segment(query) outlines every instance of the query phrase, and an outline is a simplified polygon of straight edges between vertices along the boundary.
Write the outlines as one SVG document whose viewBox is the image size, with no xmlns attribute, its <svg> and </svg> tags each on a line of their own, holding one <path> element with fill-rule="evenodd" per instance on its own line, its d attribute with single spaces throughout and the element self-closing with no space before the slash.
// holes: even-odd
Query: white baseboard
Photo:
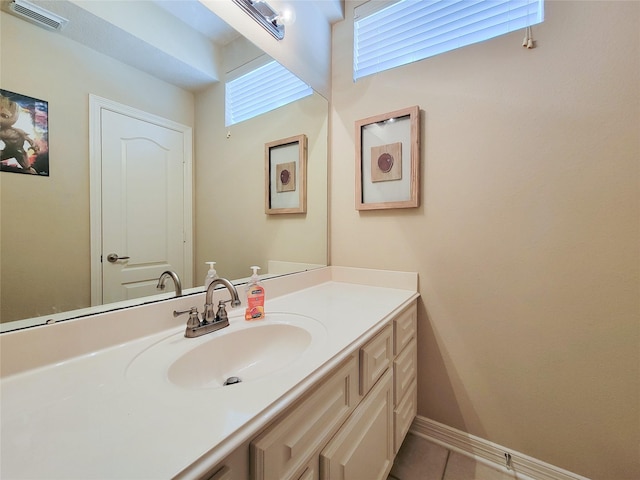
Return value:
<svg viewBox="0 0 640 480">
<path fill-rule="evenodd" d="M 472 457 L 478 461 L 488 465 L 512 476 L 513 479 L 524 480 L 590 480 L 585 477 L 570 472 L 494 443 L 418 415 L 413 421 L 410 432 L 453 451 Z M 510 467 L 507 468 L 506 454 L 510 454 Z"/>
</svg>

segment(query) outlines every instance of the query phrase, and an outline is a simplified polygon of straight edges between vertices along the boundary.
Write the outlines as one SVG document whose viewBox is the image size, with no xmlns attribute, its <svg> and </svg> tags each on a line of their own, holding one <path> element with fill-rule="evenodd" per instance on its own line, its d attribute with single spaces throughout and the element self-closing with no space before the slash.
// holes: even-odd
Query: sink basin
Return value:
<svg viewBox="0 0 640 480">
<path fill-rule="evenodd" d="M 230 326 L 198 338 L 185 338 L 183 331 L 165 338 L 140 353 L 127 367 L 127 378 L 134 384 L 168 384 L 178 388 L 195 389 L 221 388 L 231 377 L 237 377 L 241 383 L 263 378 L 292 366 L 307 353 L 316 348 L 326 339 L 326 331 L 323 325 L 312 318 L 296 314 L 278 313 L 269 313 L 265 320 L 247 322 L 242 318 L 230 319 Z M 233 378 L 230 383 L 237 381 Z"/>
<path fill-rule="evenodd" d="M 227 334 L 214 337 L 184 354 L 171 364 L 168 371 L 168 380 L 175 385 L 190 388 L 199 388 L 223 385 L 225 381 L 231 377 L 237 377 L 242 381 L 247 381 L 267 375 L 293 362 L 311 343 L 311 334 L 305 329 L 288 324 L 269 323 L 234 331 Z"/>
</svg>

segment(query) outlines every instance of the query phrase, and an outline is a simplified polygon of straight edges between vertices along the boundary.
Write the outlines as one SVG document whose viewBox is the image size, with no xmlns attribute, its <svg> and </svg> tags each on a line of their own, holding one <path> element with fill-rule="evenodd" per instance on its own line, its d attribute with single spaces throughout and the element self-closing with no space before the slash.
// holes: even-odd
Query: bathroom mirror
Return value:
<svg viewBox="0 0 640 480">
<path fill-rule="evenodd" d="M 144 46 L 138 59 L 127 45 L 134 35 L 113 24 L 105 29 L 94 13 L 79 22 L 69 17 L 68 32 L 83 30 L 86 38 L 110 51 L 101 52 L 60 32 L 48 31 L 0 11 L 1 57 L 0 88 L 46 100 L 49 105 L 50 176 L 46 177 L 4 172 L 0 173 L 1 210 L 0 283 L 2 331 L 78 316 L 122 305 L 91 306 L 91 235 L 89 143 L 89 94 L 96 95 L 193 128 L 192 193 L 193 203 L 192 224 L 192 278 L 182 278 L 185 289 L 202 286 L 207 269 L 205 261 L 215 261 L 219 275 L 238 280 L 250 274 L 249 265 L 260 264 L 263 273 L 277 275 L 324 265 L 327 261 L 327 101 L 317 93 L 253 119 L 226 128 L 224 120 L 224 77 L 216 82 L 201 74 L 197 61 L 189 63 L 185 57 L 178 59 L 178 68 L 169 68 L 167 52 Z M 309 138 L 307 182 L 308 208 L 305 215 L 282 215 L 274 219 L 264 214 L 264 145 L 274 140 L 304 134 Z M 225 48 L 215 46 L 215 55 L 203 55 L 225 72 L 248 61 L 246 41 L 230 33 Z M 111 16 L 119 3 L 138 15 L 142 8 L 159 8 L 154 0 L 127 2 L 91 0 L 93 9 L 105 4 Z M 68 4 L 73 7 L 85 0 L 34 1 L 50 10 Z M 146 303 L 171 294 L 128 300 L 126 304 Z M 163 32 L 171 31 L 170 24 L 146 20 L 150 30 L 161 24 Z M 188 9 L 194 0 L 179 0 L 182 9 Z M 160 11 L 162 22 L 176 21 Z M 144 65 L 155 62 L 155 66 L 142 71 Z M 155 68 L 161 73 L 152 77 L 149 72 Z M 170 84 L 167 75 L 177 79 Z"/>
</svg>

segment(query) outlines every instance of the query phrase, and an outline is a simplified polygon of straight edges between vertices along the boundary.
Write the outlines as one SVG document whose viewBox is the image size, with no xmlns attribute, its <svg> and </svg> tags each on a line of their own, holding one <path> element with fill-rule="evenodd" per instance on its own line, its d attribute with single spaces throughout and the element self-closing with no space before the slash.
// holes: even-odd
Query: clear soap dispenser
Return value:
<svg viewBox="0 0 640 480">
<path fill-rule="evenodd" d="M 208 262 L 204 262 L 209 265 L 209 269 L 205 278 L 204 286 L 206 291 L 209 286 L 213 280 L 214 280 L 219 277 L 218 276 L 216 271 L 214 267 L 216 263 L 212 261 Z"/>
</svg>

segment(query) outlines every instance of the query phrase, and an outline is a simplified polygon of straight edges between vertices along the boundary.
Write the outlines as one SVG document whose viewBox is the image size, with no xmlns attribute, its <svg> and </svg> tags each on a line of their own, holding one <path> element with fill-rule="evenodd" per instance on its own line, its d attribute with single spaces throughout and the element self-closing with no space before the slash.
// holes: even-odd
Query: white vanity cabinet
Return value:
<svg viewBox="0 0 640 480">
<path fill-rule="evenodd" d="M 1 411 L 2 421 L 0 478 L 87 478 L 97 475 L 104 478 L 174 478 L 178 480 L 367 480 L 384 479 L 416 413 L 416 316 L 418 273 L 331 266 L 265 280 L 270 316 L 263 322 L 245 322 L 241 309 L 230 316 L 229 328 L 195 339 L 184 339 L 184 321 L 170 314 L 204 301 L 204 293 L 129 307 L 45 326 L 2 333 Z M 219 389 L 218 381 L 243 372 L 245 379 L 241 384 Z M 24 345 L 33 345 L 39 355 L 26 355 Z M 50 442 L 49 438 L 64 438 L 65 442 Z M 42 397 L 50 408 L 42 410 Z M 101 432 L 99 443 L 95 441 L 95 432 Z"/>
<path fill-rule="evenodd" d="M 370 340 L 347 358 L 311 391 L 286 411 L 257 437 L 250 442 L 249 459 L 252 480 L 363 480 L 386 480 L 394 459 L 416 413 L 416 302 L 414 302 L 385 326 Z"/>
<path fill-rule="evenodd" d="M 393 398 L 392 372 L 389 368 L 367 395 L 340 430 L 323 450 L 320 455 L 320 480 L 331 480 L 386 479 L 393 463 L 394 455 Z"/>
<path fill-rule="evenodd" d="M 273 480 L 307 478 L 314 476 L 313 468 L 309 468 L 311 462 L 316 459 L 321 448 L 339 429 L 359 401 L 358 386 L 358 363 L 356 355 L 351 355 L 318 386 L 290 409 L 264 432 L 250 443 L 250 454 L 252 478 L 256 480 Z"/>
<path fill-rule="evenodd" d="M 417 309 L 415 303 L 411 307 L 406 309 L 394 318 L 393 322 L 394 336 L 394 358 L 393 365 L 394 387 L 394 424 L 395 428 L 394 437 L 394 453 L 397 453 L 417 413 L 417 343 L 416 339 L 417 329 Z"/>
</svg>

